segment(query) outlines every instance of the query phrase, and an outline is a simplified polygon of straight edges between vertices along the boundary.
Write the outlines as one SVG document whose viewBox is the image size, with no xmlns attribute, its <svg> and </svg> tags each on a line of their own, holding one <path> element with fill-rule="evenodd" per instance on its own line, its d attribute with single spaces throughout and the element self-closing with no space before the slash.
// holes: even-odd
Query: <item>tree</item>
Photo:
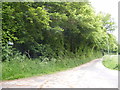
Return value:
<svg viewBox="0 0 120 90">
<path fill-rule="evenodd" d="M 116 48 L 116 41 L 112 34 L 107 34 L 107 31 L 112 31 L 116 28 L 115 27 L 114 23 L 111 18 L 108 14 L 104 15 L 100 13 L 96 15 L 94 10 L 91 6 L 89 2 L 36 2 L 23 2 L 25 3 L 20 2 L 14 3 L 4 2 L 3 5 L 3 24 L 2 22 L 3 28 L 3 35 L 2 39 L 3 45 L 7 44 L 8 41 L 14 42 L 14 47 L 16 48 L 23 53 L 27 53 L 30 57 L 36 58 L 40 56 L 50 57 L 55 56 L 65 56 L 66 53 L 78 54 L 80 55 L 84 53 L 90 52 L 103 50 L 107 50 L 107 44 L 109 39 L 109 44 L 111 48 L 111 50 L 115 50 Z"/>
</svg>

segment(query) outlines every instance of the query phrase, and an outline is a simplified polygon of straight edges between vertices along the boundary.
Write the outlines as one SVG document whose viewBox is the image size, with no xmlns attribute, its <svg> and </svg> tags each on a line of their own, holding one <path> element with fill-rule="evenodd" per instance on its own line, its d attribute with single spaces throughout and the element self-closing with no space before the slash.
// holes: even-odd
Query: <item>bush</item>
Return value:
<svg viewBox="0 0 120 90">
<path fill-rule="evenodd" d="M 32 54 L 33 58 L 39 58 L 37 57 L 42 58 L 48 58 L 50 61 L 51 58 L 56 56 L 54 51 L 51 49 L 50 45 L 44 44 L 46 45 L 41 44 L 37 44 L 37 45 L 33 47 L 32 45 L 31 50 L 33 54 L 33 56 Z"/>
<path fill-rule="evenodd" d="M 26 56 L 21 54 L 21 53 L 11 46 L 5 45 L 6 46 L 2 46 L 2 63 L 4 61 L 8 61 L 15 60 L 22 61 L 26 59 L 27 57 Z"/>
</svg>

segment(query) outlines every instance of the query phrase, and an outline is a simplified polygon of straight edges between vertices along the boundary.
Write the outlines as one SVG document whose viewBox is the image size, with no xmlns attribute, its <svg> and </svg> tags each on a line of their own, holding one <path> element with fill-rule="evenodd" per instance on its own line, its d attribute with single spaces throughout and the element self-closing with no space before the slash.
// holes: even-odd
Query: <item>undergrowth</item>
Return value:
<svg viewBox="0 0 120 90">
<path fill-rule="evenodd" d="M 2 80 L 10 80 L 15 79 L 28 77 L 40 75 L 48 74 L 63 70 L 64 70 L 75 67 L 88 62 L 96 58 L 100 58 L 101 56 L 101 54 L 99 53 L 95 53 L 95 54 L 87 56 L 76 56 L 72 57 L 56 58 L 58 59 L 53 58 L 49 61 L 46 60 L 48 59 L 46 59 L 42 61 L 38 58 L 39 59 L 31 59 L 31 60 L 26 58 L 25 60 L 19 60 L 19 58 L 15 58 L 16 60 L 7 61 L 2 63 Z"/>
</svg>

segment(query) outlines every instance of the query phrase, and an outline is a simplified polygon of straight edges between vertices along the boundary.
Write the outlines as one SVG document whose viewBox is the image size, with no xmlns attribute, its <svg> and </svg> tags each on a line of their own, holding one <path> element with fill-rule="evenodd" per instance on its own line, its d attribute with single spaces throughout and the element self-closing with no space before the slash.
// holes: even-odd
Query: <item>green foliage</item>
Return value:
<svg viewBox="0 0 120 90">
<path fill-rule="evenodd" d="M 17 61 L 23 61 L 28 58 L 24 55 L 23 55 L 18 51 L 14 48 L 12 48 L 12 46 L 5 45 L 7 46 L 2 46 L 2 61 L 8 62 L 13 60 L 14 62 L 14 60 Z"/>
<path fill-rule="evenodd" d="M 38 59 L 31 60 L 27 59 L 23 61 L 15 60 L 14 60 L 7 62 L 3 62 L 2 65 L 2 73 L 3 75 L 2 80 L 10 80 L 15 79 L 28 77 L 32 76 L 41 75 L 53 73 L 58 71 L 65 70 L 69 68 L 73 68 L 73 67 L 81 65 L 90 61 L 96 58 L 100 58 L 101 56 L 100 54 L 95 52 L 94 54 L 88 57 L 84 56 L 79 58 L 77 57 L 68 58 L 68 57 L 57 59 L 51 59 L 51 61 L 47 62 L 47 60 L 42 61 L 42 62 Z"/>
<path fill-rule="evenodd" d="M 120 56 L 120 44 L 118 44 L 118 53 Z"/>
<path fill-rule="evenodd" d="M 103 25 L 106 30 L 109 31 L 114 31 L 116 27 L 115 24 L 115 23 L 111 17 L 111 15 L 109 14 L 105 14 L 107 15 L 102 16 Z"/>
<path fill-rule="evenodd" d="M 118 56 L 117 55 L 115 56 L 106 55 L 108 56 L 104 56 L 103 59 L 103 65 L 108 68 L 111 69 L 116 70 L 120 70 L 118 67 L 119 66 L 118 61 Z"/>
<path fill-rule="evenodd" d="M 23 53 L 24 53 L 29 50 L 30 57 L 36 57 L 36 58 L 40 56 L 45 56 L 41 52 L 43 51 L 39 49 L 42 47 L 38 45 L 41 45 L 47 47 L 46 45 L 48 45 L 51 50 L 49 51 L 53 53 L 50 57 L 53 55 L 62 56 L 67 52 L 65 51 L 72 53 L 77 53 L 78 49 L 83 45 L 86 45 L 82 48 L 88 47 L 92 48 L 92 50 L 96 49 L 97 50 L 107 50 L 107 45 L 109 41 L 110 51 L 117 50 L 117 44 L 114 37 L 110 34 L 108 35 L 106 31 L 111 31 L 115 29 L 114 24 L 109 14 L 105 15 L 101 14 L 100 12 L 97 16 L 95 13 L 93 9 L 88 2 L 80 3 L 82 2 L 69 2 L 61 3 L 63 2 L 58 3 L 50 2 L 28 3 L 27 2 L 23 3 L 19 2 L 20 3 L 10 3 L 6 2 L 4 3 L 3 4 L 3 36 L 2 40 L 3 44 L 9 42 L 7 41 L 11 41 L 15 43 L 14 47 L 18 49 Z M 10 22 L 13 21 L 12 23 Z"/>
<path fill-rule="evenodd" d="M 11 5 L 10 7 L 11 3 L 7 3 L 7 2 L 3 4 L 1 5 L 3 5 L 2 8 L 3 9 L 2 12 L 2 18 L 3 16 L 2 25 L 3 26 L 2 29 L 3 29 L 2 34 L 3 34 L 2 38 L 2 42 L 3 44 L 9 42 L 7 41 L 17 40 L 17 37 L 14 36 L 14 33 L 17 32 L 17 28 L 19 27 L 15 26 L 15 20 L 14 22 L 15 18 L 13 15 L 14 11 L 15 11 L 13 7 L 12 9 Z"/>
<path fill-rule="evenodd" d="M 6 46 L 2 47 L 2 61 L 5 61 L 6 59 L 8 62 L 13 55 L 12 51 L 13 52 L 12 47 L 9 47 L 7 44 Z"/>
<path fill-rule="evenodd" d="M 32 50 L 34 54 L 34 58 L 36 56 L 42 57 L 40 56 L 46 57 L 50 59 L 51 59 L 51 58 L 56 56 L 54 51 L 51 49 L 50 45 L 45 44 L 47 45 L 38 44 L 37 46 L 33 47 L 31 47 L 31 52 Z"/>
<path fill-rule="evenodd" d="M 2 43 L 2 47 L 3 55 L 2 56 L 3 66 L 7 72 L 8 70 L 10 73 L 6 75 L 6 73 L 4 70 L 5 77 L 3 78 L 9 79 L 14 78 L 25 77 L 24 73 L 25 74 L 29 76 L 29 75 L 41 73 L 48 73 L 51 68 L 54 72 L 55 71 L 58 70 L 63 67 L 64 68 L 72 67 L 78 65 L 78 62 L 80 66 L 80 64 L 85 63 L 93 59 L 89 57 L 97 56 L 95 57 L 97 58 L 98 53 L 101 57 L 101 51 L 106 51 L 107 53 L 108 47 L 108 43 L 109 45 L 111 53 L 113 51 L 117 51 L 117 43 L 115 37 L 111 34 L 107 34 L 107 31 L 113 31 L 115 28 L 115 24 L 112 20 L 110 15 L 109 14 L 103 15 L 105 14 L 100 13 L 96 15 L 94 10 L 91 6 L 89 2 L 4 2 L 2 5 L 3 10 L 2 11 Z M 14 44 L 12 47 L 8 46 L 8 42 L 13 42 Z M 14 73 L 18 74 L 15 77 L 10 75 L 13 75 Z M 48 69 L 42 69 L 44 65 Z M 83 59 L 85 61 L 79 61 L 78 59 L 82 60 Z M 17 67 L 18 68 L 13 69 L 13 67 Z M 17 62 L 21 62 L 19 65 Z M 14 63 L 12 67 L 11 63 Z M 42 68 L 39 71 L 38 68 Z M 19 67 L 16 66 L 17 63 Z M 55 66 L 57 65 L 60 66 L 60 67 Z M 20 70 L 20 67 L 24 67 L 22 68 Z M 30 71 L 31 71 L 30 73 L 26 73 Z M 54 68 L 58 68 L 59 69 L 54 69 Z M 33 72 L 32 71 L 32 69 L 34 69 Z M 16 71 L 20 71 L 20 73 L 18 72 Z M 10 71 L 9 70 L 11 67 Z M 7 77 L 10 76 L 9 78 Z"/>
</svg>

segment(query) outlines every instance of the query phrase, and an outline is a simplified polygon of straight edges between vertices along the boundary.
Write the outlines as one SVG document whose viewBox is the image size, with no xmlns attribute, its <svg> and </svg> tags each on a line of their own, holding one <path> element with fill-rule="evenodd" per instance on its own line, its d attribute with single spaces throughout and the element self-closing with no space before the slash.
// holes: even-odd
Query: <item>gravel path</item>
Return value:
<svg viewBox="0 0 120 90">
<path fill-rule="evenodd" d="M 0 82 L 0 83 L 2 86 L 2 88 L 118 88 L 118 71 L 108 69 L 102 65 L 102 59 L 96 59 L 86 64 L 76 67 L 75 68 L 60 72 L 53 74 L 41 76 L 32 77 L 23 79 L 13 80 Z"/>
</svg>

